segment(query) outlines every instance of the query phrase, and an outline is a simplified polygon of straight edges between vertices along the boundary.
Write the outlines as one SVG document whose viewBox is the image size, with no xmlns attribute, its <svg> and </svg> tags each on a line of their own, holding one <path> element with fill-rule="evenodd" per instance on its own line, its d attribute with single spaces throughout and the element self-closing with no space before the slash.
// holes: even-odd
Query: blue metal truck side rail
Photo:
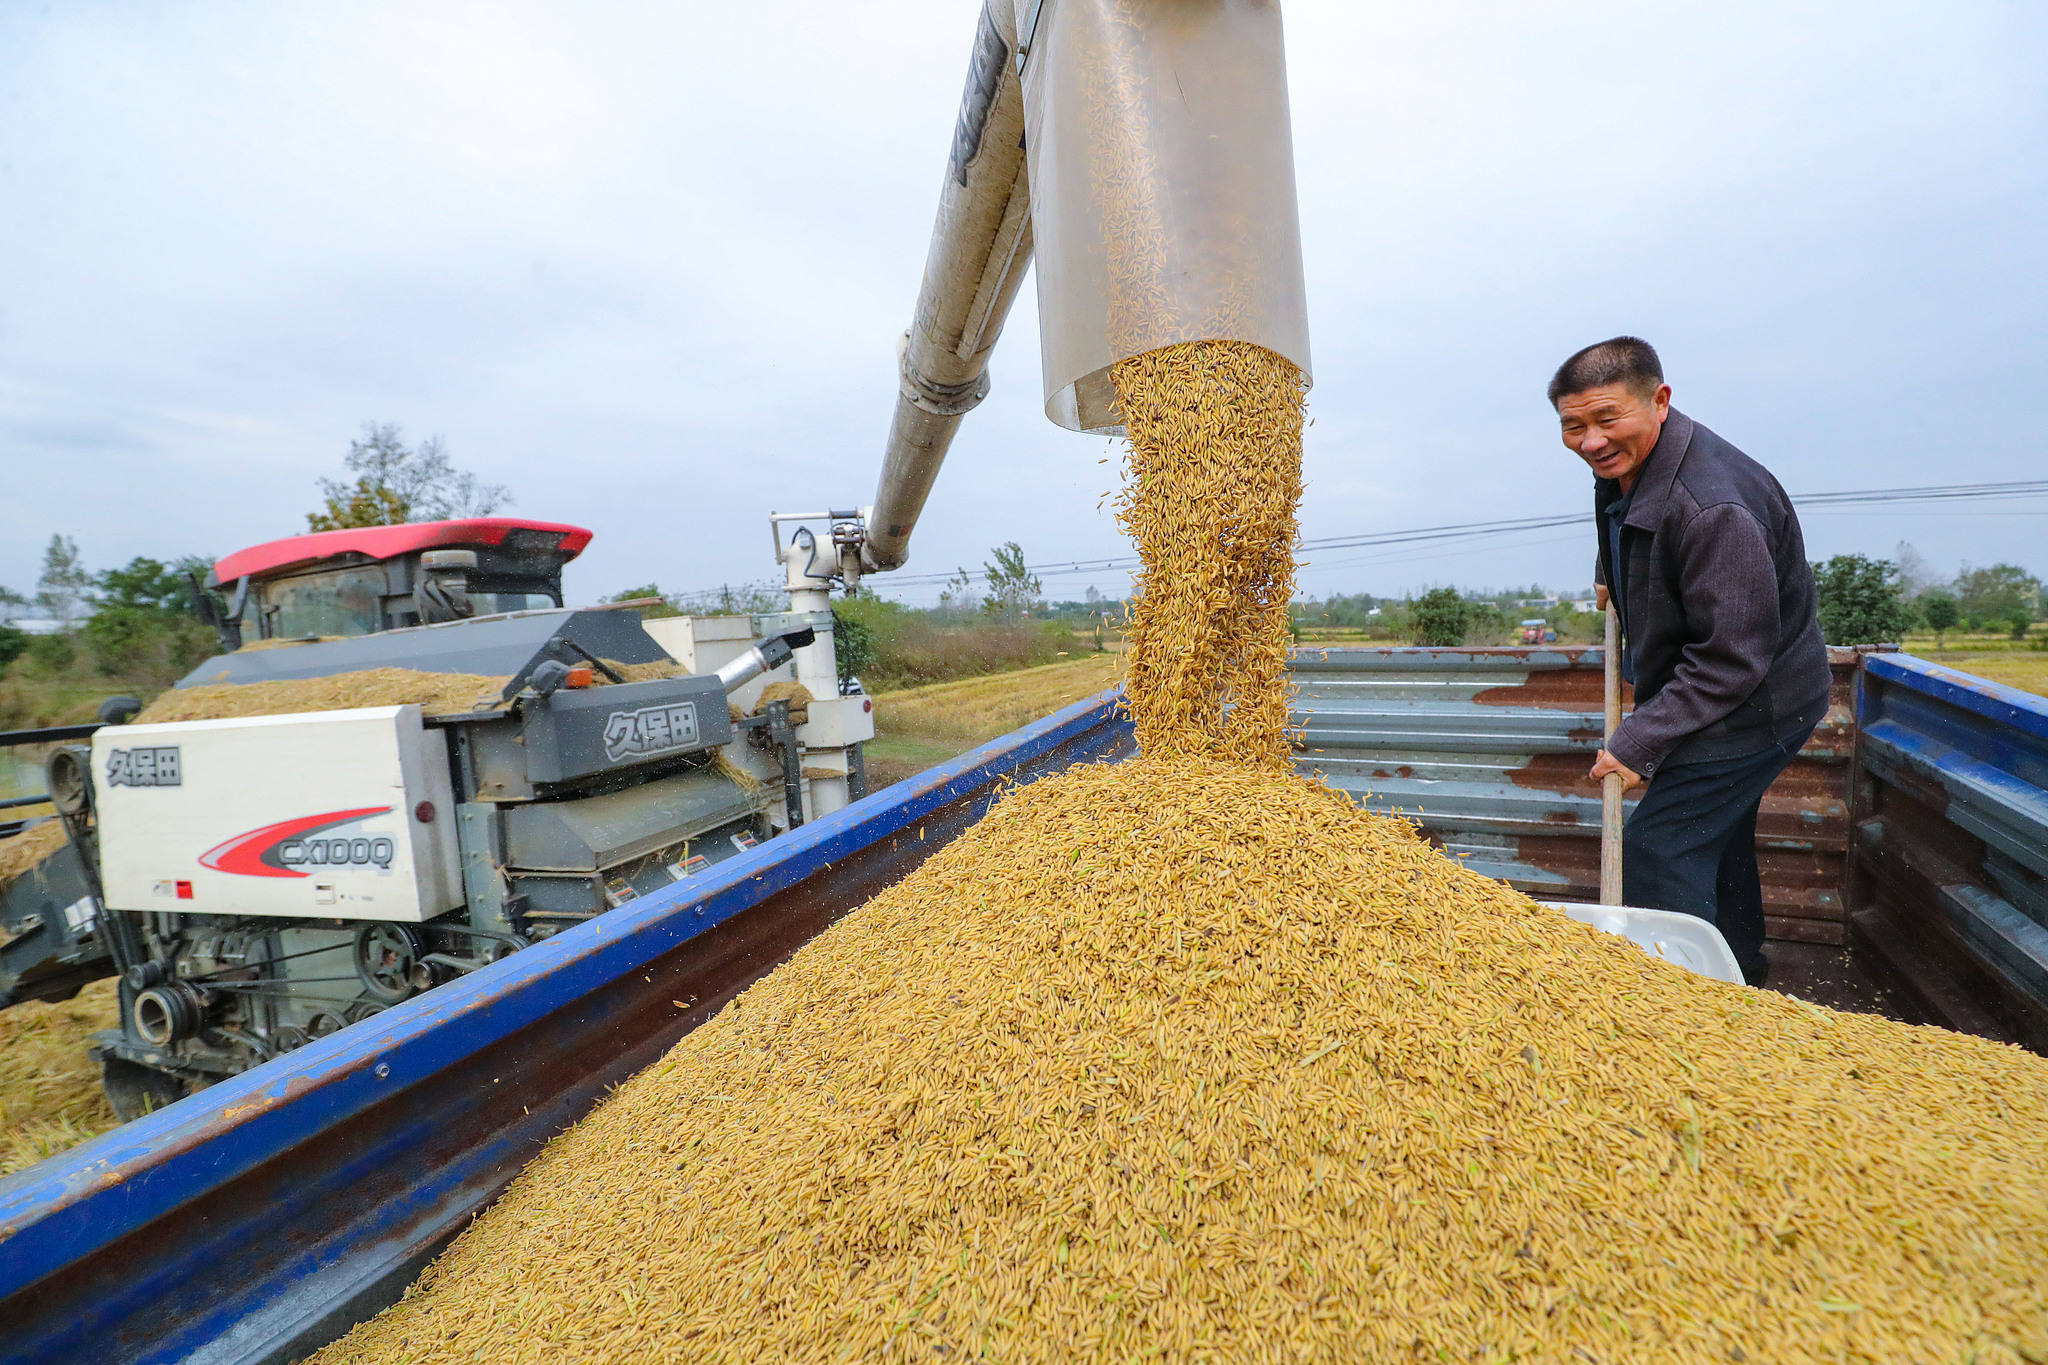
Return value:
<svg viewBox="0 0 2048 1365">
<path fill-rule="evenodd" d="M 1080 761 L 1120 759 L 1132 751 L 1130 725 L 1106 692 L 679 883 L 0 1181 L 0 1362 L 282 1362 L 297 1358 L 383 1307 L 553 1136 L 831 922 L 899 879 L 984 814 L 1005 782 L 1030 780 Z"/>
<path fill-rule="evenodd" d="M 2048 700 L 1907 655 L 1872 655 L 1865 662 L 1858 705 L 1857 753 L 1852 773 L 1854 845 L 1850 888 L 1852 941 L 1860 956 L 1887 964 L 1900 987 L 1926 1004 L 1934 1018 L 1950 1027 L 2009 1040 L 2048 1053 Z"/>
</svg>

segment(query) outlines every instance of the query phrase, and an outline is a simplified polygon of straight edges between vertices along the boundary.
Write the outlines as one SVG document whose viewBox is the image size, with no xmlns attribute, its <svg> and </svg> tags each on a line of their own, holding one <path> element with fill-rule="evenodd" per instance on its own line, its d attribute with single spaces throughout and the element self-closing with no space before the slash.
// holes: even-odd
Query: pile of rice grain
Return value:
<svg viewBox="0 0 2048 1365">
<path fill-rule="evenodd" d="M 2048 1061 L 1978 1039 L 1828 1010 L 1687 974 L 1441 858 L 1405 824 L 1365 814 L 1325 788 L 1268 768 L 1180 756 L 1080 767 L 1017 791 L 917 872 L 817 939 L 550 1146 L 398 1305 L 317 1357 L 322 1362 L 912 1360 L 2020 1361 L 2048 1348 Z"/>
</svg>

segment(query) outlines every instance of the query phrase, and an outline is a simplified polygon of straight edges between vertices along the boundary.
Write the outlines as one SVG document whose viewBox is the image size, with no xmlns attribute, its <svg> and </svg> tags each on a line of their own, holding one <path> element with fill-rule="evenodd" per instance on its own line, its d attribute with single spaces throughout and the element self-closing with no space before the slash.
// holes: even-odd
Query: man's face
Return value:
<svg viewBox="0 0 2048 1365">
<path fill-rule="evenodd" d="M 1619 481 L 1625 490 L 1633 485 L 1636 474 L 1655 446 L 1669 412 L 1670 387 L 1662 384 L 1648 400 L 1618 382 L 1563 397 L 1558 405 L 1563 443 L 1582 457 L 1599 477 Z"/>
</svg>

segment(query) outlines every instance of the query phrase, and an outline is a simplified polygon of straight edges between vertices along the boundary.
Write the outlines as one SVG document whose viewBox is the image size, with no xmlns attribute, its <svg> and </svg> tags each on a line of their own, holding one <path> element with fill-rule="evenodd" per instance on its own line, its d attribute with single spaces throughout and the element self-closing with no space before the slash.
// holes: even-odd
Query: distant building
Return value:
<svg viewBox="0 0 2048 1365">
<path fill-rule="evenodd" d="M 33 636 L 62 634 L 66 629 L 65 622 L 53 619 L 9 617 L 0 619 L 0 624 L 7 625 Z"/>
<path fill-rule="evenodd" d="M 1587 597 L 1583 598 L 1571 599 L 1567 605 L 1580 612 L 1591 613 L 1600 611 L 1596 597 Z"/>
</svg>

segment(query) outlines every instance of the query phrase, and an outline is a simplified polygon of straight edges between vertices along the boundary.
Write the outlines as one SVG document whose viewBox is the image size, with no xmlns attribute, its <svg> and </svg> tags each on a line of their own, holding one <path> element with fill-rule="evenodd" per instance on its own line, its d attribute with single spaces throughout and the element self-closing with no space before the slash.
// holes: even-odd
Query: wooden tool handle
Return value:
<svg viewBox="0 0 2048 1365">
<path fill-rule="evenodd" d="M 1601 846 L 1600 904 L 1622 905 L 1622 845 L 1624 780 L 1620 774 L 1608 774 L 1603 780 Z M 1621 722 L 1618 613 L 1610 596 L 1605 618 L 1604 674 L 1605 678 L 1605 736 L 1611 737 Z"/>
</svg>

